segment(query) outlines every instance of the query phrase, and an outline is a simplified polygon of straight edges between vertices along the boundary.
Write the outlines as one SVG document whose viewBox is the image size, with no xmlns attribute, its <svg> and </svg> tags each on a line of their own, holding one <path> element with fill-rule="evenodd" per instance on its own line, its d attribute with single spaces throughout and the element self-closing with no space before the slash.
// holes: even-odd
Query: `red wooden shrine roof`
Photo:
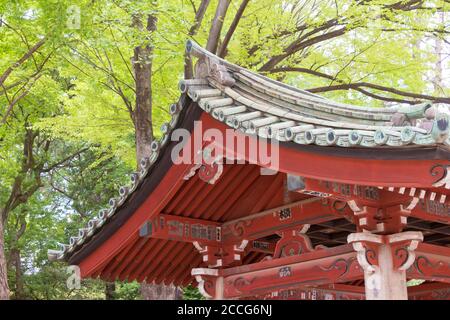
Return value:
<svg viewBox="0 0 450 320">
<path fill-rule="evenodd" d="M 250 215 L 304 200 L 314 196 L 290 191 L 286 188 L 288 174 L 323 180 L 377 187 L 390 192 L 409 195 L 418 199 L 430 198 L 445 204 L 450 193 L 450 177 L 449 170 L 450 148 L 448 115 L 439 113 L 430 103 L 407 107 L 372 108 L 343 105 L 269 79 L 229 63 L 189 42 L 186 50 L 198 59 L 195 79 L 180 81 L 181 96 L 179 102 L 170 107 L 171 121 L 163 127 L 164 136 L 152 144 L 153 155 L 141 162 L 142 170 L 132 175 L 130 186 L 120 188 L 119 197 L 110 201 L 110 208 L 102 211 L 58 250 L 49 250 L 50 260 L 62 260 L 81 266 L 82 277 L 100 277 L 106 280 L 142 280 L 186 285 L 192 281 L 191 269 L 202 265 L 202 257 L 191 243 L 138 236 L 139 230 L 146 221 L 159 214 L 199 219 L 222 223 L 233 221 Z M 202 120 L 203 130 L 214 128 L 222 132 L 231 127 L 240 135 L 277 139 L 280 144 L 280 156 L 278 172 L 273 175 L 260 175 L 261 165 L 245 150 L 240 156 L 247 164 L 225 164 L 221 175 L 214 184 L 206 183 L 196 175 L 189 164 L 172 164 L 171 152 L 178 142 L 171 141 L 170 136 L 174 129 L 181 128 L 193 133 L 195 120 Z M 315 245 L 333 246 L 346 243 L 347 234 L 355 231 L 353 224 L 342 218 L 313 225 L 307 234 Z M 448 245 L 450 232 L 447 221 L 450 215 L 448 211 L 443 221 L 438 217 L 430 222 L 417 217 L 411 218 L 408 225 L 409 230 L 423 230 L 427 242 Z M 244 264 L 260 261 L 267 253 L 250 250 L 243 259 Z M 263 239 L 268 241 L 278 236 L 274 235 Z"/>
</svg>

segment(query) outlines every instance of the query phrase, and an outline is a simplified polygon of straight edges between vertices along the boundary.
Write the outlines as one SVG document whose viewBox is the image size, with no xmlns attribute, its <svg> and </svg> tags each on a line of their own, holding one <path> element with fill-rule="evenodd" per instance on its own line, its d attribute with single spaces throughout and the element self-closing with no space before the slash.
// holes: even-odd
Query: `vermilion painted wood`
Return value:
<svg viewBox="0 0 450 320">
<path fill-rule="evenodd" d="M 215 186 L 205 199 L 194 204 L 189 209 L 190 215 L 195 218 L 201 217 L 204 219 L 209 219 L 214 211 L 215 210 L 210 210 L 212 206 L 225 197 L 228 190 L 231 192 L 236 191 L 228 187 L 234 182 L 232 181 L 241 180 L 243 170 L 246 166 L 233 166 L 225 165 L 225 167 L 229 168 L 227 174 L 220 177 L 218 181 L 215 184 Z"/>
<path fill-rule="evenodd" d="M 177 262 L 179 259 L 183 263 L 179 263 L 169 269 L 166 277 L 164 273 L 161 281 L 167 284 L 172 283 L 175 278 L 176 274 L 182 269 L 181 266 L 186 266 L 191 263 L 195 259 L 193 258 L 198 258 L 199 254 L 196 252 L 188 248 L 182 251 L 182 252 L 177 259 Z"/>
<path fill-rule="evenodd" d="M 246 249 L 246 251 L 249 255 L 251 252 L 262 253 L 267 255 L 271 255 L 274 253 L 276 244 L 276 241 L 268 241 L 252 240 L 254 241 L 249 241 L 249 243 Z M 266 248 L 261 248 L 257 247 L 257 244 L 263 242 L 264 242 L 268 244 L 268 247 Z"/>
<path fill-rule="evenodd" d="M 365 196 L 364 191 L 362 195 L 357 195 L 357 188 L 367 188 L 359 186 L 346 184 L 332 183 L 325 181 L 321 181 L 308 178 L 304 178 L 305 190 L 307 190 L 330 194 L 330 197 L 340 200 L 345 201 L 355 200 L 358 204 L 362 206 L 385 207 L 408 202 L 413 198 L 406 194 L 403 195 L 398 193 L 390 192 L 386 190 L 381 190 L 377 188 L 371 187 L 371 190 L 378 195 L 378 199 L 371 199 Z M 349 188 L 349 194 L 345 194 L 341 191 L 342 189 L 335 191 L 334 188 L 341 188 L 344 187 Z"/>
<path fill-rule="evenodd" d="M 198 175 L 195 175 L 189 179 L 184 181 L 182 188 L 181 188 L 174 194 L 172 199 L 171 200 L 166 206 L 163 210 L 168 213 L 175 214 L 174 210 L 178 207 L 181 202 L 183 202 L 186 195 L 192 192 L 192 188 L 197 184 L 201 182 L 202 182 L 198 177 Z"/>
<path fill-rule="evenodd" d="M 124 277 L 124 275 L 123 270 L 127 268 L 130 264 L 132 264 L 135 258 L 146 245 L 149 239 L 145 238 L 140 238 L 127 255 L 118 265 L 114 270 L 112 273 L 112 277 L 114 278 L 118 278 L 123 281 Z"/>
<path fill-rule="evenodd" d="M 166 256 L 167 263 L 159 265 L 152 273 L 154 278 L 155 283 L 161 283 L 164 278 L 170 275 L 174 267 L 179 265 L 181 261 L 179 258 L 182 252 L 186 251 L 186 247 L 192 245 L 188 243 L 176 242 L 175 248 Z"/>
<path fill-rule="evenodd" d="M 256 179 L 256 175 L 252 166 L 241 166 L 244 168 L 239 171 L 238 178 L 223 186 L 218 187 L 218 193 L 212 195 L 217 195 L 216 199 L 210 198 L 206 201 L 198 205 L 197 208 L 198 212 L 193 212 L 193 217 L 197 218 L 197 217 L 214 221 L 220 220 L 223 215 L 226 205 L 231 205 L 241 196 L 242 188 L 244 188 L 250 184 Z"/>
<path fill-rule="evenodd" d="M 216 238 L 216 228 L 220 226 L 220 223 L 207 220 L 189 218 L 180 216 L 176 216 L 164 214 L 159 214 L 149 221 L 152 221 L 152 233 L 147 237 L 153 238 L 169 240 L 188 242 L 200 241 L 206 243 L 210 245 L 216 245 L 220 242 Z M 195 237 L 190 233 L 186 235 L 185 233 L 185 229 L 182 230 L 182 235 L 178 234 L 178 230 L 173 229 L 177 227 L 171 226 L 171 223 L 181 224 L 188 227 L 189 233 L 192 229 L 192 226 L 196 226 L 209 227 L 213 230 L 213 239 L 207 239 Z M 164 219 L 164 224 L 162 225 L 157 224 L 161 218 Z"/>
<path fill-rule="evenodd" d="M 161 251 L 167 243 L 165 240 L 153 239 L 154 244 L 148 252 L 143 252 L 142 257 L 138 262 L 136 266 L 128 271 L 128 281 L 134 281 L 145 272 L 148 272 L 148 268 L 151 262 Z"/>
<path fill-rule="evenodd" d="M 446 283 L 425 283 L 420 285 L 408 287 L 408 299 L 411 300 L 450 300 L 450 285 Z"/>
<path fill-rule="evenodd" d="M 154 258 L 150 258 L 145 261 L 144 267 L 142 271 L 135 279 L 139 282 L 145 281 L 149 283 L 153 282 L 147 277 L 151 277 L 157 265 L 168 263 L 165 259 L 158 259 L 158 257 L 164 257 L 175 245 L 175 243 L 171 241 L 162 240 L 162 245 L 158 247 L 158 251 L 154 253 Z"/>
<path fill-rule="evenodd" d="M 137 254 L 134 258 L 132 262 L 127 265 L 121 272 L 122 274 L 126 275 L 128 280 L 130 274 L 141 266 L 144 260 L 148 253 L 149 252 L 154 251 L 158 246 L 159 241 L 156 239 L 149 239 L 145 245 Z"/>
<path fill-rule="evenodd" d="M 202 263 L 202 259 L 199 254 L 197 257 L 196 255 L 192 263 L 190 264 L 185 268 L 180 268 L 175 277 L 174 283 L 182 283 L 191 282 L 193 279 L 191 272 L 192 268 L 201 264 Z"/>
<path fill-rule="evenodd" d="M 249 212 L 247 202 L 254 201 L 258 196 L 251 196 L 248 190 L 259 177 L 259 171 L 248 165 L 242 167 L 235 176 L 240 178 L 226 184 L 227 188 L 216 188 L 206 184 L 195 176 L 191 178 L 192 182 L 181 180 L 188 171 L 189 165 L 178 165 L 172 167 L 155 190 L 130 219 L 111 237 L 101 245 L 89 256 L 80 263 L 82 277 L 90 275 L 104 266 L 108 265 L 106 274 L 119 266 L 112 260 L 115 256 L 118 263 L 125 247 L 131 246 L 134 238 L 143 222 L 150 217 L 160 212 L 162 208 L 168 206 L 179 213 L 183 213 L 196 208 L 195 215 L 199 213 L 201 218 L 207 217 L 212 220 L 224 220 L 224 215 L 228 213 L 229 217 L 238 216 L 235 210 Z M 323 179 L 355 184 L 377 186 L 420 187 L 430 187 L 437 177 L 430 175 L 430 169 L 433 165 L 445 162 L 438 160 L 391 160 L 357 159 L 335 156 L 327 156 L 281 147 L 280 152 L 280 172 L 287 172 L 316 179 Z M 206 114 L 202 116 L 204 129 L 217 128 L 223 131 L 227 128 Z M 192 188 L 187 188 L 179 196 L 177 202 L 169 205 L 174 195 L 186 183 L 191 183 Z M 275 196 L 268 202 L 261 200 L 261 207 L 267 206 L 271 202 L 278 202 Z M 243 155 L 248 160 L 256 160 L 253 156 L 249 155 L 247 150 Z M 192 191 L 197 185 L 199 192 L 207 190 L 207 195 Z M 151 261 L 144 261 L 140 260 L 146 269 Z M 145 259 L 141 251 L 137 257 Z M 235 154 L 235 150 L 229 150 L 230 155 Z M 232 173 L 224 174 L 223 179 Z M 214 199 L 213 194 L 221 195 Z M 257 190 L 265 189 L 260 185 Z M 196 202 L 196 198 L 204 200 Z M 268 183 L 267 188 L 273 186 Z M 242 173 L 247 170 L 247 174 Z"/>
<path fill-rule="evenodd" d="M 201 262 L 201 261 L 198 254 L 186 250 L 185 252 L 184 250 L 183 261 L 182 259 L 183 263 L 175 268 L 171 271 L 170 275 L 163 279 L 163 283 L 167 284 L 176 283 L 174 282 L 175 280 L 177 275 L 182 273 L 183 271 L 183 270 L 187 270 L 188 266 L 192 264 L 194 260 L 195 261 L 198 261 L 198 266 Z M 185 271 L 186 272 L 191 272 L 189 271 Z M 183 266 L 185 267 L 180 267 Z"/>
<path fill-rule="evenodd" d="M 267 269 L 280 267 L 303 262 L 314 261 L 327 258 L 333 258 L 337 257 L 340 258 L 344 255 L 351 254 L 355 254 L 354 258 L 356 258 L 356 253 L 353 248 L 351 244 L 346 244 L 330 248 L 308 252 L 302 254 L 264 261 L 257 264 L 253 264 L 223 269 L 220 274 L 225 277 L 235 275 L 239 275 L 244 273 L 258 271 Z"/>
<path fill-rule="evenodd" d="M 197 255 L 197 253 L 193 253 L 190 249 L 191 249 L 192 244 L 186 243 L 183 244 L 185 245 L 178 247 L 180 248 L 174 258 L 170 262 L 169 260 L 169 265 L 166 270 L 163 271 L 165 272 L 160 272 L 156 279 L 157 284 L 158 283 L 162 282 L 166 279 L 170 278 L 174 273 L 176 269 L 180 267 L 180 265 L 186 263 L 189 254 L 196 255 Z"/>
<path fill-rule="evenodd" d="M 346 208 L 343 212 L 338 212 L 330 207 L 331 202 L 325 199 L 317 199 L 313 202 L 295 205 L 291 209 L 291 217 L 282 219 L 275 212 L 268 212 L 262 216 L 260 216 L 250 219 L 244 218 L 235 220 L 232 224 L 229 222 L 222 227 L 222 240 L 226 243 L 234 244 L 244 239 L 250 240 L 257 239 L 273 234 L 284 229 L 311 223 L 318 223 L 333 220 L 341 217 L 350 209 Z M 198 241 L 205 245 L 218 245 L 217 239 L 208 240 L 200 238 L 194 238 L 190 235 L 179 235 L 171 233 L 168 226 L 169 222 L 174 221 L 184 225 L 197 225 L 210 226 L 214 228 L 222 225 L 221 223 L 200 219 L 187 218 L 182 216 L 177 216 L 160 214 L 153 217 L 152 221 L 158 221 L 162 217 L 165 222 L 163 228 L 154 226 L 152 234 L 148 236 L 153 239 L 158 239 L 173 240 L 185 242 L 191 242 Z M 241 225 L 245 226 L 242 230 L 242 234 L 238 235 L 232 231 L 236 228 L 241 228 Z M 261 210 L 262 205 L 256 206 L 251 211 Z"/>
<path fill-rule="evenodd" d="M 195 202 L 195 200 L 196 196 L 200 195 L 206 183 L 205 182 L 200 180 L 198 183 L 191 188 L 189 193 L 185 196 L 182 202 L 178 205 L 176 209 L 175 214 L 178 215 L 182 212 L 185 212 L 187 208 L 192 201 Z"/>
<path fill-rule="evenodd" d="M 427 212 L 422 204 L 424 202 L 420 202 L 411 212 L 411 216 L 417 218 L 428 221 L 432 221 L 441 223 L 446 224 L 450 224 L 450 206 L 449 209 L 449 213 L 445 214 L 446 213 L 437 213 Z"/>
<path fill-rule="evenodd" d="M 262 298 L 270 300 L 365 300 L 365 291 L 364 287 L 341 284 L 332 284 L 330 285 L 326 285 L 314 287 L 307 287 L 303 286 L 287 290 L 280 290 L 273 293 L 269 293 L 264 296 L 255 297 L 260 299 Z"/>
<path fill-rule="evenodd" d="M 163 259 L 154 259 L 150 261 L 149 262 L 148 266 L 143 274 L 136 279 L 140 282 L 141 282 L 145 279 L 148 283 L 152 282 L 155 276 L 155 272 L 159 267 L 163 266 L 165 267 L 168 263 L 168 262 L 165 258 Z M 178 244 L 176 241 L 166 241 L 166 243 L 160 251 L 159 256 L 162 257 L 166 257 L 171 253 L 172 253 Z"/>
<path fill-rule="evenodd" d="M 109 265 L 106 261 L 105 263 L 104 263 L 98 268 L 93 272 L 91 277 L 94 279 L 99 278 L 102 273 L 105 268 Z"/>
<path fill-rule="evenodd" d="M 299 227 L 304 224 L 319 223 L 343 217 L 339 213 L 330 207 L 330 201 L 319 199 L 317 201 L 298 205 L 291 208 L 291 218 L 280 219 L 279 215 L 269 214 L 252 219 L 239 219 L 234 223 L 226 224 L 222 229 L 222 240 L 226 243 L 230 243 L 242 239 L 246 239 L 250 240 L 262 238 L 275 233 L 284 229 L 295 227 Z M 237 228 L 242 228 L 242 234 L 239 235 L 232 231 Z"/>
<path fill-rule="evenodd" d="M 237 184 L 233 183 L 231 187 L 234 191 L 229 197 L 220 199 L 222 202 L 220 208 L 209 218 L 212 220 L 221 220 L 221 217 L 228 212 L 230 212 L 230 208 L 239 200 L 242 196 L 259 176 L 259 171 L 253 170 L 246 178 L 245 180 L 241 181 L 237 181 Z M 242 206 L 246 203 L 241 202 Z"/>
<path fill-rule="evenodd" d="M 275 292 L 277 295 L 269 294 L 265 296 L 254 297 L 258 299 L 279 300 L 318 300 L 322 299 L 339 300 L 345 300 L 349 299 L 354 300 L 365 300 L 365 291 L 364 286 L 360 286 L 341 284 L 333 284 L 314 287 L 301 287 L 288 290 L 282 290 Z M 420 285 L 408 287 L 408 300 L 450 300 L 450 288 L 449 284 L 443 283 L 425 283 Z"/>
<path fill-rule="evenodd" d="M 166 206 L 171 199 L 174 193 L 183 185 L 184 177 L 189 171 L 192 166 L 191 164 L 180 164 L 171 167 L 158 186 L 139 208 L 133 216 L 128 219 L 122 227 L 79 264 L 82 277 L 87 277 L 94 271 L 97 266 L 113 257 L 131 241 L 133 237 L 138 231 L 144 220 L 160 212 L 162 208 Z M 193 140 L 187 142 L 186 147 L 193 145 Z"/>
<path fill-rule="evenodd" d="M 180 283 L 185 279 L 187 275 L 191 277 L 191 269 L 197 266 L 199 266 L 202 262 L 202 258 L 198 253 L 193 251 L 189 251 L 191 254 L 187 256 L 185 264 L 178 268 L 167 278 L 166 283 Z"/>
<path fill-rule="evenodd" d="M 265 261 L 232 268 L 224 269 L 220 273 L 224 278 L 224 296 L 227 298 L 233 298 L 249 296 L 260 295 L 276 290 L 291 288 L 304 284 L 313 284 L 320 285 L 354 280 L 362 277 L 363 273 L 356 259 L 356 254 L 351 246 L 347 245 L 343 245 L 335 248 L 320 250 L 300 255 L 270 260 Z"/>
<path fill-rule="evenodd" d="M 443 165 L 449 163 L 444 160 L 393 160 L 367 159 L 327 155 L 304 151 L 298 149 L 290 148 L 280 145 L 279 163 L 279 167 L 267 166 L 275 170 L 315 179 L 333 181 L 358 185 L 391 187 L 405 187 L 428 188 L 436 181 L 436 176 L 431 175 L 431 170 L 434 165 L 441 164 Z M 225 131 L 230 128 L 213 118 L 205 112 L 201 117 L 203 130 L 214 128 L 220 130 L 226 138 Z M 229 157 L 238 156 L 252 163 L 262 164 L 257 155 L 249 153 L 248 142 L 245 152 L 239 152 L 239 150 L 226 150 L 226 139 L 224 139 L 226 153 Z M 239 131 L 235 131 L 236 136 L 244 136 Z M 255 139 L 254 137 L 246 136 L 245 139 Z M 216 147 L 221 150 L 221 145 Z M 260 143 L 264 145 L 265 141 Z"/>
<path fill-rule="evenodd" d="M 450 248 L 448 247 L 433 245 L 425 243 L 421 243 L 415 251 L 415 261 L 411 267 L 407 271 L 407 277 L 411 279 L 421 279 L 441 282 L 450 283 Z"/>
<path fill-rule="evenodd" d="M 146 238 L 144 242 L 142 237 L 139 242 L 134 246 L 136 250 L 131 251 L 129 255 L 125 258 L 127 261 L 121 268 L 115 271 L 116 276 L 123 282 L 129 275 L 130 271 L 139 266 L 142 258 L 143 253 L 152 248 L 156 245 L 152 241 L 152 239 Z"/>
<path fill-rule="evenodd" d="M 189 166 L 181 164 L 172 167 L 162 180 L 158 187 L 154 191 L 145 201 L 141 207 L 130 217 L 122 227 L 107 240 L 102 244 L 91 254 L 79 264 L 81 272 L 81 277 L 88 277 L 96 267 L 103 262 L 110 259 L 115 255 L 131 241 L 135 232 L 136 234 L 144 221 L 153 215 L 159 213 L 162 208 L 170 201 L 172 195 L 182 184 L 184 175 L 188 172 Z"/>
<path fill-rule="evenodd" d="M 239 206 L 241 210 L 249 209 L 248 213 L 249 212 L 257 212 L 262 210 L 268 202 L 277 196 L 278 192 L 275 192 L 275 190 L 284 189 L 281 184 L 282 179 L 281 174 L 279 174 L 272 177 L 268 176 L 258 176 L 258 182 L 260 183 L 255 183 L 254 187 L 247 189 L 245 193 L 242 195 L 242 199 L 240 203 L 236 203 L 234 207 Z M 229 211 L 224 214 L 223 219 L 224 221 L 231 220 L 237 218 L 240 214 L 239 210 L 231 208 Z M 280 200 L 281 204 L 283 202 Z"/>
<path fill-rule="evenodd" d="M 253 262 L 259 255 L 257 252 L 250 252 L 243 258 L 242 263 L 244 265 L 246 265 Z"/>
<path fill-rule="evenodd" d="M 269 182 L 269 187 L 262 191 L 262 195 L 259 200 L 255 204 L 254 210 L 258 211 L 262 210 L 266 208 L 274 207 L 281 203 L 283 204 L 287 204 L 290 202 L 285 196 L 288 192 L 286 187 L 284 184 L 285 178 L 285 174 L 278 173 L 275 178 L 273 182 Z M 230 219 L 234 219 L 237 217 L 233 215 L 228 218 Z"/>
<path fill-rule="evenodd" d="M 112 275 L 113 271 L 118 269 L 123 262 L 133 249 L 134 247 L 138 242 L 140 240 L 137 234 L 136 234 L 130 242 L 130 244 L 126 247 L 116 256 L 110 261 L 108 267 L 103 270 L 102 274 L 107 277 L 109 277 Z M 117 276 L 117 272 L 114 276 L 114 277 Z"/>
</svg>

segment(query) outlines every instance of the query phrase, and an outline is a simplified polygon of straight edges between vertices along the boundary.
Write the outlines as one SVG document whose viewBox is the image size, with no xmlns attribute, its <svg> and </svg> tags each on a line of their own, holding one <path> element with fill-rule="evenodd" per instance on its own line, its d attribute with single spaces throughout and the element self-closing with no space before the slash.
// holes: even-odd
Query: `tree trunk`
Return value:
<svg viewBox="0 0 450 320">
<path fill-rule="evenodd" d="M 3 214 L 1 214 L 0 215 L 0 300 L 9 300 L 9 290 L 7 274 L 7 268 L 5 252 L 4 235 L 4 221 L 2 218 Z M 0 213 L 4 212 L 0 211 Z"/>
<path fill-rule="evenodd" d="M 136 157 L 139 171 L 139 164 L 142 159 L 151 155 L 151 143 L 153 139 L 152 118 L 152 88 L 151 84 L 152 68 L 152 60 L 153 48 L 149 43 L 135 48 L 134 51 L 133 63 L 135 76 L 136 100 L 136 105 L 133 114 L 133 118 L 135 127 L 136 145 Z M 143 298 L 147 300 L 163 299 L 174 300 L 178 289 L 170 286 L 147 284 L 145 282 L 141 284 L 141 293 Z M 155 16 L 147 15 L 146 30 L 150 33 L 155 32 L 157 19 Z M 139 29 L 143 29 L 141 17 L 137 15 L 133 17 L 133 26 Z"/>
<path fill-rule="evenodd" d="M 215 16 L 211 24 L 211 27 L 208 38 L 206 48 L 210 52 L 215 54 L 217 50 L 220 38 L 220 36 L 223 24 L 228 8 L 230 4 L 231 0 L 220 0 L 217 6 Z"/>
<path fill-rule="evenodd" d="M 105 282 L 105 300 L 115 300 L 116 298 L 116 294 L 115 290 L 116 290 L 115 282 Z"/>
<path fill-rule="evenodd" d="M 17 300 L 24 299 L 24 295 L 23 276 L 21 265 L 21 258 L 20 249 L 16 248 L 12 248 L 10 251 L 10 255 L 11 263 L 14 267 L 15 275 L 14 298 Z"/>
<path fill-rule="evenodd" d="M 148 44 L 136 47 L 134 50 L 133 63 L 135 76 L 136 98 L 136 102 L 135 109 L 133 114 L 135 130 L 136 148 L 136 156 L 139 165 L 140 158 L 141 159 L 149 156 L 151 152 L 151 144 L 153 139 L 152 118 L 152 89 L 151 84 L 153 47 Z M 156 17 L 148 14 L 146 30 L 152 32 L 156 30 Z M 139 28 L 142 24 L 139 17 L 135 17 L 133 24 Z"/>
</svg>

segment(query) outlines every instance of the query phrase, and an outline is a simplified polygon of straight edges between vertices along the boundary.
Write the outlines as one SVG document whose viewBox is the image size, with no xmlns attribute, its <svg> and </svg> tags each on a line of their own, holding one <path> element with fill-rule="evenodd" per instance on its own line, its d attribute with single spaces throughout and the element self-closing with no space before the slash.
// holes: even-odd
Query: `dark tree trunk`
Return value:
<svg viewBox="0 0 450 320">
<path fill-rule="evenodd" d="M 115 300 L 116 298 L 116 294 L 115 290 L 116 290 L 115 282 L 105 282 L 105 300 Z"/>
<path fill-rule="evenodd" d="M 24 296 L 23 276 L 21 262 L 21 256 L 20 249 L 16 248 L 14 248 L 10 250 L 10 256 L 11 262 L 14 266 L 15 272 L 15 280 L 14 295 L 14 299 L 21 300 L 19 299 L 24 299 L 25 294 Z"/>
<path fill-rule="evenodd" d="M 4 234 L 4 221 L 2 218 L 3 214 L 1 214 L 0 215 L 0 300 L 9 300 L 9 290 L 7 274 L 7 266 L 5 253 Z M 0 213 L 3 213 L 3 211 L 0 211 Z"/>
</svg>

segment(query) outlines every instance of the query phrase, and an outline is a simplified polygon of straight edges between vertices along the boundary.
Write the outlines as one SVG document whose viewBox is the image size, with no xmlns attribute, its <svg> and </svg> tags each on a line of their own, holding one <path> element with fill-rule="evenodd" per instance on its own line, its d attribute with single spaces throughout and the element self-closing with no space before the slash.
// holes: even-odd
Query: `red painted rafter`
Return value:
<svg viewBox="0 0 450 320">
<path fill-rule="evenodd" d="M 208 194 L 208 197 L 201 202 L 194 204 L 190 209 L 191 216 L 194 218 L 200 218 L 215 221 L 212 217 L 217 211 L 221 209 L 220 205 L 223 198 L 228 198 L 236 191 L 233 187 L 236 183 L 238 181 L 242 178 L 248 175 L 252 172 L 252 168 L 249 166 L 238 166 L 236 167 L 232 167 L 229 174 L 220 177 L 218 181 L 214 184 L 215 188 Z"/>
<path fill-rule="evenodd" d="M 247 175 L 242 179 L 236 179 L 230 187 L 231 189 L 228 196 L 224 195 L 218 202 L 215 207 L 217 212 L 211 211 L 214 212 L 213 215 L 209 216 L 208 219 L 216 221 L 217 220 L 222 220 L 225 214 L 231 211 L 233 205 L 237 204 L 236 203 L 248 189 L 252 187 L 253 183 L 259 176 L 259 170 L 257 170 L 253 167 Z"/>
<path fill-rule="evenodd" d="M 152 239 L 152 247 L 147 250 L 141 254 L 141 258 L 138 261 L 138 263 L 135 268 L 128 271 L 128 280 L 131 281 L 136 280 L 136 278 L 140 276 L 144 271 L 148 273 L 148 268 L 151 261 L 155 259 L 162 249 L 167 242 L 163 240 Z"/>
<path fill-rule="evenodd" d="M 162 268 L 160 267 L 165 267 L 170 261 L 169 259 L 165 259 L 161 261 L 154 259 L 154 260 L 150 262 L 145 272 L 140 275 L 137 279 L 140 282 L 146 279 L 147 282 L 152 282 L 156 276 L 156 272 Z M 166 243 L 160 251 L 159 255 L 163 256 L 167 258 L 173 256 L 173 252 L 177 247 L 178 243 L 174 241 L 166 241 Z"/>
</svg>

